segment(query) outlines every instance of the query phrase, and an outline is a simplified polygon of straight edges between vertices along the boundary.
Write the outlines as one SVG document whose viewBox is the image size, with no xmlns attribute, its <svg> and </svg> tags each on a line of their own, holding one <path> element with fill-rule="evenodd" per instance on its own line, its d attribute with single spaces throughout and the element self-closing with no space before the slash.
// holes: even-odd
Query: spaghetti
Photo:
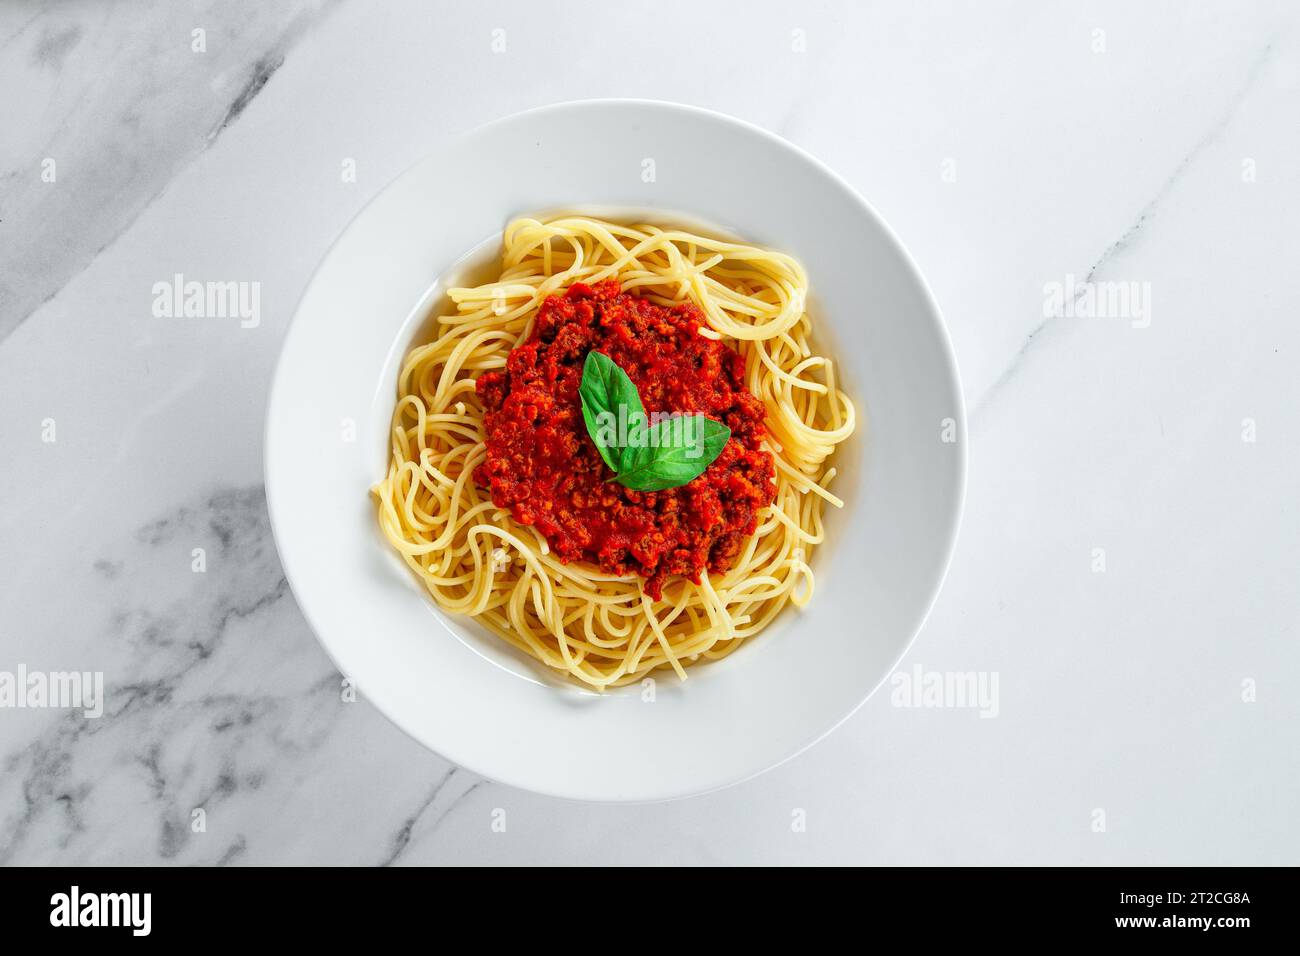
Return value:
<svg viewBox="0 0 1300 956">
<path fill-rule="evenodd" d="M 495 282 L 447 291 L 456 311 L 437 317 L 434 340 L 411 350 L 399 373 L 388 474 L 373 489 L 383 533 L 446 612 L 473 616 L 506 641 L 550 667 L 598 689 L 631 683 L 660 668 L 671 668 L 684 680 L 688 664 L 724 657 L 771 622 L 787 603 L 803 606 L 813 595 L 810 551 L 823 540 L 822 505 L 843 503 L 827 489 L 836 472 L 828 459 L 854 429 L 854 406 L 836 385 L 832 362 L 811 352 L 806 277 L 798 261 L 780 253 L 652 225 L 627 226 L 590 218 L 570 217 L 545 221 L 518 218 L 505 229 L 501 273 Z M 623 291 L 665 308 L 691 301 L 705 316 L 699 335 L 720 340 L 744 357 L 744 386 L 764 406 L 767 450 L 775 463 L 775 497 L 726 571 L 668 579 L 655 599 L 638 576 L 609 574 L 587 561 L 562 562 L 537 527 L 520 523 L 475 482 L 473 473 L 486 459 L 484 408 L 475 383 L 482 373 L 504 369 L 510 352 L 530 339 L 540 304 L 578 283 L 590 285 L 616 280 Z"/>
</svg>

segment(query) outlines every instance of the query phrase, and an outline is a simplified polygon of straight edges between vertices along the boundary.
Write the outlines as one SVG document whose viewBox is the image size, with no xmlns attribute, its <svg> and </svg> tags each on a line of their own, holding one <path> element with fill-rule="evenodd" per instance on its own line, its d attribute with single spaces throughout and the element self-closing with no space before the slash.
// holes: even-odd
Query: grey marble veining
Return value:
<svg viewBox="0 0 1300 956">
<path fill-rule="evenodd" d="M 0 863 L 28 860 L 34 839 L 52 840 L 75 856 L 87 825 L 86 803 L 113 792 L 153 807 L 153 851 L 162 859 L 189 859 L 195 848 L 189 845 L 191 810 L 201 806 L 216 814 L 224 800 L 259 790 L 274 759 L 317 747 L 338 715 L 339 679 L 325 660 L 280 688 L 249 683 L 229 689 L 213 686 L 212 670 L 223 665 L 239 667 L 247 677 L 276 664 L 276 648 L 260 646 L 268 623 L 272 633 L 283 633 L 285 623 L 297 624 L 272 544 L 260 488 L 225 491 L 178 509 L 140 528 L 124 549 L 95 561 L 96 573 L 114 582 L 104 628 L 93 640 L 109 652 L 106 714 L 96 722 L 73 712 L 51 722 L 38 737 L 4 758 L 4 806 L 22 808 L 3 820 Z M 153 581 L 161 555 L 196 541 L 211 543 L 212 571 L 193 575 L 193 586 L 162 603 L 152 602 L 149 588 L 127 583 Z M 292 725 L 308 713 L 318 716 L 300 730 Z M 230 848 L 204 848 L 224 855 Z"/>
<path fill-rule="evenodd" d="M 178 4 L 163 0 L 132 4 L 129 12 L 94 2 L 47 4 L 32 0 L 0 7 L 0 84 L 14 93 L 0 102 L 0 181 L 6 184 L 0 228 L 0 341 L 122 233 L 180 170 L 234 122 L 282 64 L 291 46 L 331 7 L 327 0 L 279 4 L 245 0 Z"/>
<path fill-rule="evenodd" d="M 1105 275 L 1108 266 L 1118 257 L 1124 254 L 1137 239 L 1141 231 L 1156 214 L 1207 147 L 1220 139 L 1245 99 L 1256 85 L 1273 51 L 1275 39 L 1266 44 L 1251 64 L 1242 83 L 1220 114 L 1177 164 L 1155 194 L 1144 204 L 1136 217 L 1120 236 L 1109 244 L 1084 275 L 1083 283 L 1091 283 Z M 1027 335 L 1023 344 L 998 378 L 973 404 L 970 417 L 975 420 L 1016 373 L 1034 346 L 1042 341 L 1041 336 L 1055 324 L 1064 321 L 1059 315 L 1046 318 Z"/>
</svg>

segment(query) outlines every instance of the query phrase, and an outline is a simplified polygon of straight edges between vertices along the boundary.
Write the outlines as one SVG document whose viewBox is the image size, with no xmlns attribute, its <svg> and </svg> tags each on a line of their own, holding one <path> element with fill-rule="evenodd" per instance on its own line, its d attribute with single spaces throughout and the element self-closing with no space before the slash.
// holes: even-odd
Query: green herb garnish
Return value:
<svg viewBox="0 0 1300 956">
<path fill-rule="evenodd" d="M 702 415 L 674 414 L 650 422 L 634 383 L 611 358 L 594 350 L 587 355 L 579 391 L 584 419 L 588 433 L 605 463 L 615 472 L 614 480 L 634 490 L 657 491 L 682 486 L 699 476 L 720 454 L 731 434 L 728 427 Z"/>
</svg>

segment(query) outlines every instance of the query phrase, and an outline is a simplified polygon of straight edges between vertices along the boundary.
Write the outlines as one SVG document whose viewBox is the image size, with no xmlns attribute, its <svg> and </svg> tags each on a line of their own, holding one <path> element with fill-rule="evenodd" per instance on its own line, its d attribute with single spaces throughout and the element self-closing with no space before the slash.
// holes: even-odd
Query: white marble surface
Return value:
<svg viewBox="0 0 1300 956">
<path fill-rule="evenodd" d="M 108 712 L 98 721 L 60 710 L 0 709 L 0 863 L 1300 863 L 1300 646 L 1298 636 L 1300 361 L 1300 13 L 1289 3 L 999 4 L 431 2 L 43 4 L 11 1 L 0 7 L 0 457 L 0 670 L 103 670 Z M 474 778 L 411 742 L 365 702 L 340 702 L 338 678 L 288 594 L 269 532 L 261 488 L 262 421 L 273 361 L 298 295 L 332 237 L 391 177 L 458 131 L 527 106 L 596 95 L 668 98 L 725 110 L 778 132 L 826 160 L 880 208 L 919 260 L 948 318 L 971 411 L 972 471 L 963 533 L 944 593 L 903 667 L 999 674 L 999 714 L 894 707 L 884 691 L 812 751 L 749 784 L 703 798 L 645 807 L 588 806 L 546 799 Z M 261 325 L 153 318 L 151 286 L 176 274 L 262 283 Z M 1065 279 L 1150 283 L 1150 327 L 1123 319 L 1043 318 L 1044 284 Z M 191 572 L 192 548 L 208 551 L 207 574 Z M 356 159 L 357 182 L 340 181 L 343 159 Z M 206 29 L 207 52 L 191 51 L 192 29 Z M 191 830 L 193 808 L 206 809 L 206 833 Z"/>
</svg>

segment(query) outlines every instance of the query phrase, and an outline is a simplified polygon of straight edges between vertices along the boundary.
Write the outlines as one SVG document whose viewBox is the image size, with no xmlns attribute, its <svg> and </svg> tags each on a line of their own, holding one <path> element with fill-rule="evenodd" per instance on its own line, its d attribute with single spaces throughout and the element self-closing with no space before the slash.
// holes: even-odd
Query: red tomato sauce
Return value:
<svg viewBox="0 0 1300 956">
<path fill-rule="evenodd" d="M 772 503 L 775 493 L 773 458 L 759 446 L 765 434 L 763 404 L 745 388 L 743 356 L 722 343 L 697 334 L 705 316 L 691 303 L 665 308 L 622 292 L 616 279 L 594 285 L 574 284 L 564 294 L 549 296 L 539 308 L 532 337 L 510 353 L 505 370 L 483 373 L 475 386 L 484 406 L 487 458 L 474 472 L 474 480 L 520 523 L 537 527 L 561 561 L 589 560 L 609 574 L 645 576 L 645 591 L 657 600 L 668 575 L 684 575 L 699 584 L 702 571 L 727 571 L 756 530 L 759 511 Z M 634 491 L 614 481 L 585 427 L 579 392 L 586 355 L 594 349 L 612 358 L 636 385 L 646 412 L 702 413 L 732 429 L 724 450 L 699 477 L 680 487 L 655 492 Z"/>
</svg>

